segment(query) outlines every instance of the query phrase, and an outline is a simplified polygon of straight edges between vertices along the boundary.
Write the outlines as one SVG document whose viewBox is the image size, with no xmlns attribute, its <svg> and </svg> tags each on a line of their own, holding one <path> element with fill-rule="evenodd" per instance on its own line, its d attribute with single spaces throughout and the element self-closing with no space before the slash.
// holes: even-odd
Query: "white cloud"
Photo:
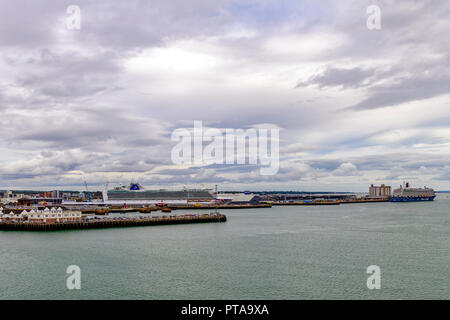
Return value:
<svg viewBox="0 0 450 320">
<path fill-rule="evenodd" d="M 74 33 L 64 29 L 65 7 L 37 0 L 29 11 L 22 12 L 20 1 L 0 3 L 0 20 L 6 27 L 1 29 L 0 74 L 0 186 L 78 185 L 78 172 L 84 172 L 93 183 L 126 181 L 135 178 L 160 186 L 219 182 L 231 188 L 249 188 L 365 190 L 369 183 L 386 179 L 390 184 L 409 176 L 437 188 L 450 189 L 448 162 L 450 155 L 450 94 L 449 90 L 450 68 L 449 43 L 441 40 L 447 38 L 449 5 L 441 2 L 438 7 L 432 1 L 399 3 L 382 1 L 383 26 L 381 31 L 372 32 L 366 29 L 365 3 L 324 1 L 288 2 L 266 1 L 249 6 L 239 6 L 229 1 L 154 1 L 150 4 L 138 1 L 79 1 L 83 16 L 82 29 Z M 274 177 L 261 177 L 255 167 L 175 167 L 170 160 L 170 132 L 178 127 L 192 127 L 192 120 L 201 120 L 210 127 L 223 128 L 280 127 L 280 172 Z"/>
</svg>

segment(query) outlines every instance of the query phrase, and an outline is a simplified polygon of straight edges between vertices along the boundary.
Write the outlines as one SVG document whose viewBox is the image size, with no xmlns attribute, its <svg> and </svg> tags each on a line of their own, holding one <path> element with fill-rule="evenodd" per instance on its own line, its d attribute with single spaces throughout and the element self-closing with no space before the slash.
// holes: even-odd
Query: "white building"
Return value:
<svg viewBox="0 0 450 320">
<path fill-rule="evenodd" d="M 3 208 L 0 208 L 0 220 L 1 222 L 12 221 L 21 221 L 21 220 L 23 217 L 22 213 L 19 215 L 15 214 L 11 211 L 12 212 L 6 213 L 4 212 Z"/>
<path fill-rule="evenodd" d="M 15 214 L 11 213 L 7 214 L 3 214 L 3 210 L 4 209 L 0 208 L 0 218 L 2 222 L 11 221 L 28 221 L 34 223 L 53 223 L 76 222 L 80 222 L 82 217 L 81 211 L 64 211 L 60 208 L 57 209 L 53 208 L 50 211 L 47 207 L 44 211 L 39 210 L 23 211 L 19 214 Z"/>
<path fill-rule="evenodd" d="M 258 204 L 259 202 L 259 196 L 256 195 L 252 193 L 225 193 L 221 194 L 218 194 L 217 197 L 218 200 L 221 200 L 227 203 L 234 204 Z"/>
</svg>

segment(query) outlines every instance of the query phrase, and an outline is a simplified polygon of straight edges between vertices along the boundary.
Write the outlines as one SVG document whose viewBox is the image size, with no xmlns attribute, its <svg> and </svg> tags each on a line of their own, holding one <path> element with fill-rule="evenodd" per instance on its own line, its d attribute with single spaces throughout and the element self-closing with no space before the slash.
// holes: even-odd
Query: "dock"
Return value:
<svg viewBox="0 0 450 320">
<path fill-rule="evenodd" d="M 389 199 L 351 199 L 349 200 L 341 200 L 342 205 L 343 204 L 356 203 L 372 203 L 385 202 L 389 202 Z"/>
<path fill-rule="evenodd" d="M 308 206 L 327 205 L 339 205 L 340 203 L 340 201 L 295 201 L 291 202 L 276 202 L 272 203 L 272 205 L 277 206 Z"/>
<path fill-rule="evenodd" d="M 135 218 L 118 218 L 92 219 L 79 222 L 55 223 L 28 223 L 24 222 L 10 223 L 0 223 L 0 230 L 17 231 L 51 231 L 68 230 L 91 229 L 108 228 L 131 227 L 146 226 L 167 225 L 184 224 L 207 223 L 218 223 L 227 221 L 226 215 L 220 214 L 203 214 L 201 215 L 188 215 L 176 216 Z"/>
<path fill-rule="evenodd" d="M 167 207 L 171 208 L 173 210 L 178 210 L 187 209 L 191 210 L 193 209 L 197 210 L 206 209 L 212 210 L 217 209 L 245 209 L 266 208 L 271 208 L 273 204 L 241 204 L 237 205 L 232 204 L 228 205 L 204 205 L 200 206 L 184 205 L 168 205 Z"/>
<path fill-rule="evenodd" d="M 103 215 L 111 213 L 130 213 L 134 212 L 149 213 L 156 211 L 161 211 L 166 208 L 173 210 L 201 210 L 240 209 L 272 208 L 272 204 L 253 204 L 255 205 L 247 204 L 242 204 L 238 205 L 203 205 L 199 206 L 191 205 L 168 205 L 163 207 L 159 206 L 150 207 L 134 208 L 130 207 L 126 208 L 107 208 L 93 209 L 81 210 L 82 214 L 92 214 Z"/>
<path fill-rule="evenodd" d="M 339 200 L 333 201 L 325 200 L 316 201 L 318 200 L 304 201 L 300 201 L 278 202 L 272 202 L 273 207 L 274 206 L 307 206 L 330 205 L 338 205 L 342 204 L 361 203 L 372 203 L 385 202 L 389 202 L 389 199 L 349 199 L 345 200 Z"/>
</svg>

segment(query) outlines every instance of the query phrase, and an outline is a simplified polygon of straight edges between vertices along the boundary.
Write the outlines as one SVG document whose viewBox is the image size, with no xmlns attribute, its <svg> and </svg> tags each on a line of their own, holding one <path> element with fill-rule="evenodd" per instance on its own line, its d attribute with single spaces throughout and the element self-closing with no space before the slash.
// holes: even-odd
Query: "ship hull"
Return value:
<svg viewBox="0 0 450 320">
<path fill-rule="evenodd" d="M 391 202 L 407 202 L 424 201 L 433 201 L 435 198 L 435 196 L 421 197 L 409 197 L 395 196 L 397 197 L 392 197 L 388 200 Z"/>
</svg>

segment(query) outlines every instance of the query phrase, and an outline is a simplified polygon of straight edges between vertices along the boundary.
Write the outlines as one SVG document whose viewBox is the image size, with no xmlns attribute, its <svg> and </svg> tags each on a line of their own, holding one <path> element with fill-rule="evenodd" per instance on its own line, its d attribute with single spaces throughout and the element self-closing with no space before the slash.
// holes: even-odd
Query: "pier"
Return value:
<svg viewBox="0 0 450 320">
<path fill-rule="evenodd" d="M 108 228 L 129 227 L 165 225 L 204 223 L 213 223 L 226 222 L 227 218 L 226 215 L 220 214 L 203 214 L 201 215 L 188 215 L 176 216 L 135 218 L 116 218 L 92 219 L 79 222 L 55 223 L 48 223 L 10 222 L 6 223 L 4 222 L 0 223 L 0 230 L 19 231 L 52 231 L 65 230 L 88 229 Z"/>
<path fill-rule="evenodd" d="M 386 199 L 355 199 L 345 200 L 341 201 L 342 204 L 351 203 L 372 203 L 385 202 L 389 202 L 389 198 L 384 198 Z"/>
<path fill-rule="evenodd" d="M 200 206 L 184 205 L 168 205 L 168 207 L 174 210 L 191 209 L 196 209 L 194 210 L 201 209 L 233 209 L 245 209 L 266 208 L 271 208 L 273 204 L 253 204 L 255 205 L 249 204 L 233 204 L 225 205 L 227 204 L 221 205 L 223 204 L 219 205 L 204 205 Z"/>
<path fill-rule="evenodd" d="M 322 200 L 299 201 L 279 202 L 272 202 L 273 207 L 274 206 L 308 206 L 329 205 L 338 205 L 342 204 L 361 203 L 372 203 L 385 202 L 389 202 L 389 199 L 364 199 L 360 198 L 361 199 L 334 200 L 336 201 Z"/>
<path fill-rule="evenodd" d="M 338 201 L 293 201 L 289 202 L 276 202 L 272 203 L 272 205 L 277 206 L 308 206 L 327 205 L 338 205 L 342 202 Z"/>
<path fill-rule="evenodd" d="M 166 208 L 173 210 L 199 210 L 232 209 L 246 209 L 267 208 L 271 208 L 273 204 L 257 204 L 253 205 L 249 204 L 233 205 L 222 205 L 224 204 L 216 205 L 175 205 L 167 205 L 163 207 L 159 206 L 147 207 L 107 208 L 108 207 L 80 210 L 84 214 L 92 214 L 103 215 L 111 213 L 130 213 L 134 212 L 149 213 L 156 211 L 161 211 Z"/>
</svg>

